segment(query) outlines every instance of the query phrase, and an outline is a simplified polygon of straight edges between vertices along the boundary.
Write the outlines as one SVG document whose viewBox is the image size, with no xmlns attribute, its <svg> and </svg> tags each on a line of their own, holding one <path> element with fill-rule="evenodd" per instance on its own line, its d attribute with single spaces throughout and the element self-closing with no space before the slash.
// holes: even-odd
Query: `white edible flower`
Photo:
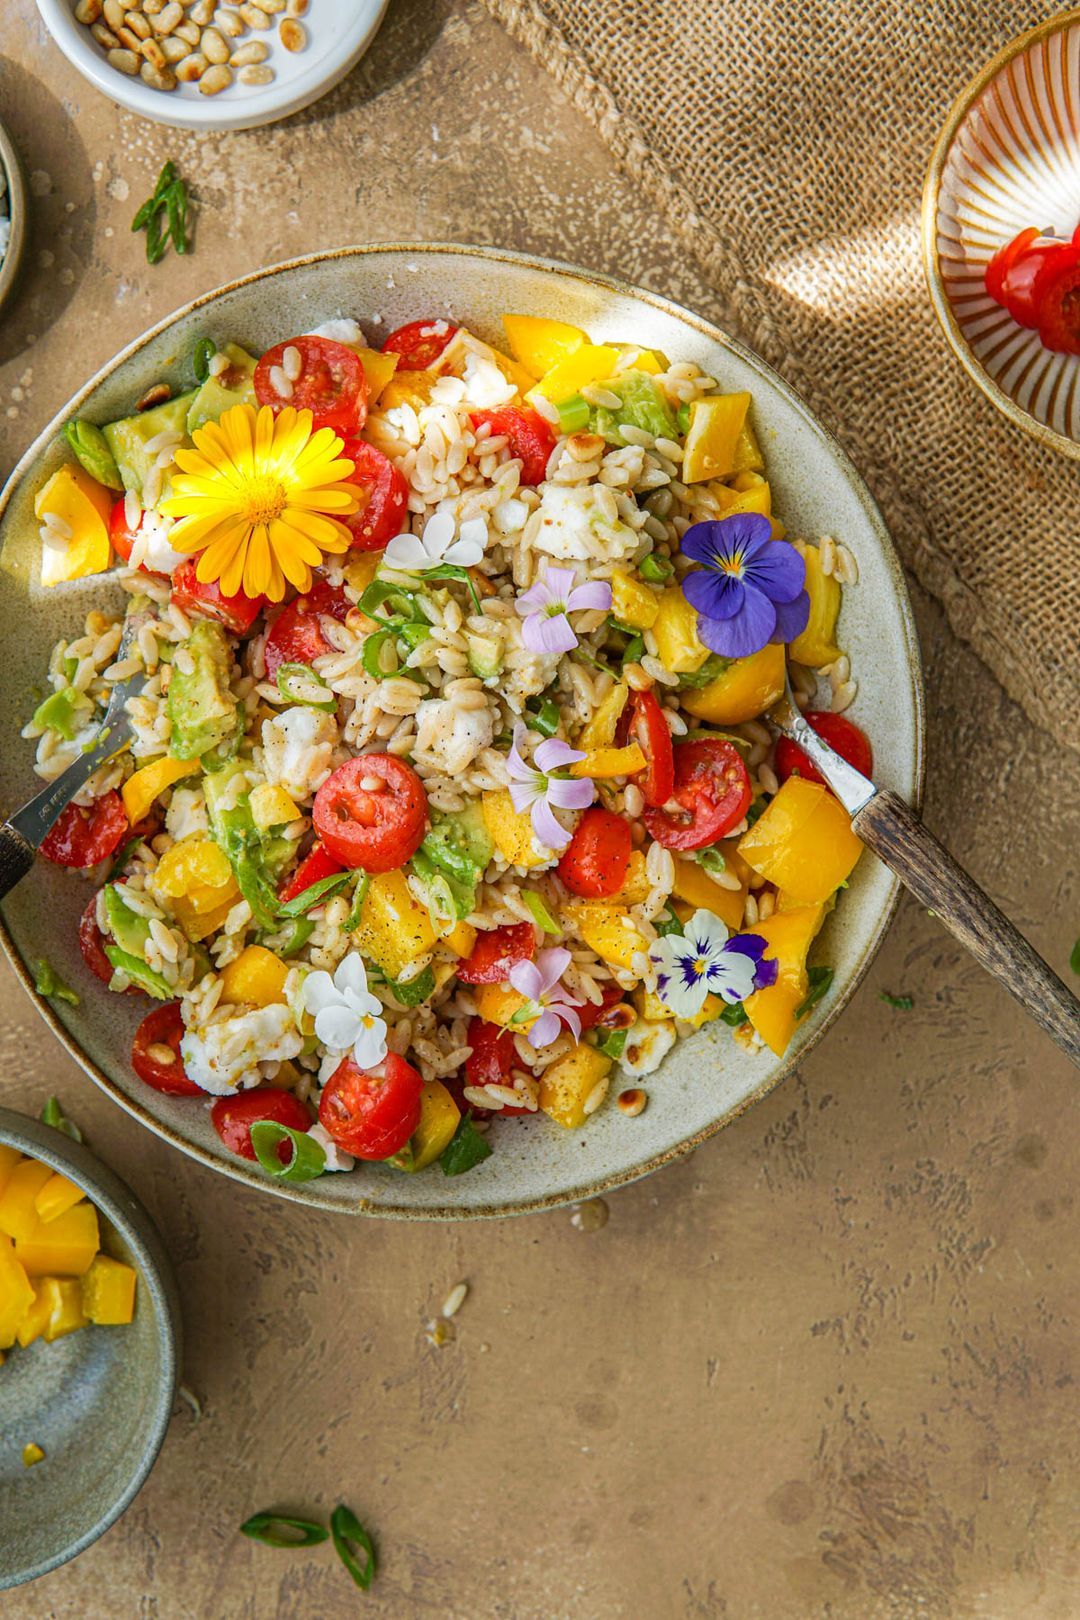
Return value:
<svg viewBox="0 0 1080 1620">
<path fill-rule="evenodd" d="M 342 959 L 333 976 L 322 970 L 310 973 L 304 981 L 301 994 L 305 1010 L 314 1017 L 315 1035 L 320 1042 L 340 1058 L 349 1052 L 360 1069 L 369 1069 L 381 1061 L 387 1053 L 386 1028 L 381 1003 L 368 990 L 365 964 L 359 952 L 351 951 Z"/>
<path fill-rule="evenodd" d="M 186 1075 L 199 1087 L 212 1095 L 226 1095 L 258 1085 L 261 1080 L 260 1062 L 283 1061 L 299 1056 L 303 1043 L 288 1005 L 275 1003 L 265 1007 L 236 1012 L 207 1024 L 192 1023 L 182 1037 L 180 1049 Z M 190 1005 L 185 1004 L 185 1022 L 191 1014 Z"/>
<path fill-rule="evenodd" d="M 366 347 L 365 336 L 359 324 L 352 318 L 337 318 L 326 321 L 306 335 L 339 343 L 352 347 Z"/>
<path fill-rule="evenodd" d="M 332 771 L 332 753 L 338 741 L 338 727 L 333 715 L 302 705 L 295 705 L 262 724 L 263 765 L 268 781 L 281 786 L 290 797 L 299 801 L 313 796 Z"/>
<path fill-rule="evenodd" d="M 673 1022 L 666 1020 L 653 1022 L 639 1019 L 628 1029 L 626 1041 L 620 1061 L 627 1074 L 636 1077 L 648 1075 L 656 1070 L 676 1042 L 676 1032 Z"/>
<path fill-rule="evenodd" d="M 391 539 L 385 550 L 384 559 L 388 565 L 409 572 L 424 572 L 443 565 L 467 567 L 477 564 L 483 557 L 488 537 L 487 524 L 483 518 L 471 519 L 461 524 L 459 532 L 452 516 L 445 512 L 436 512 L 425 524 L 422 537 L 406 532 Z"/>
<path fill-rule="evenodd" d="M 684 933 L 661 936 L 650 944 L 649 960 L 656 973 L 656 994 L 677 1018 L 692 1019 L 702 1010 L 708 994 L 715 994 L 728 1004 L 740 1003 L 756 990 L 776 982 L 777 963 L 764 960 L 765 939 L 752 933 L 730 935 L 724 923 L 711 912 L 699 908 L 686 923 Z"/>
<path fill-rule="evenodd" d="M 594 562 L 620 559 L 635 551 L 640 537 L 620 518 L 614 492 L 603 485 L 567 486 L 545 483 L 539 510 L 540 522 L 533 542 L 534 548 L 556 558 Z"/>
<path fill-rule="evenodd" d="M 466 770 L 483 750 L 491 746 L 494 738 L 494 718 L 490 705 L 468 710 L 459 707 L 452 697 L 444 699 L 427 699 L 421 702 L 416 711 L 417 736 L 416 747 L 418 752 L 427 756 L 433 767 L 448 776 L 457 776 Z"/>
<path fill-rule="evenodd" d="M 320 1123 L 316 1122 L 312 1125 L 307 1133 L 310 1139 L 318 1143 L 325 1152 L 325 1171 L 350 1171 L 355 1163 L 354 1157 L 343 1150 L 333 1139 Z"/>
</svg>

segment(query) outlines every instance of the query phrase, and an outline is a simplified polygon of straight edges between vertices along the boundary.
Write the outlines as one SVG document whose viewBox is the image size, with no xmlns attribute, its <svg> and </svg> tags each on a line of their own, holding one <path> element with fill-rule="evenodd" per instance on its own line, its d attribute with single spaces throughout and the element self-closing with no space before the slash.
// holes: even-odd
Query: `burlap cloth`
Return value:
<svg viewBox="0 0 1080 1620">
<path fill-rule="evenodd" d="M 488 7 L 552 73 L 610 144 L 616 157 L 661 209 L 726 306 L 726 325 L 788 378 L 846 446 L 875 493 L 905 562 L 1032 720 L 1080 747 L 1080 546 L 1077 539 L 1080 468 L 1010 425 L 979 393 L 951 353 L 930 306 L 918 251 L 921 190 L 929 156 L 954 97 L 997 50 L 1051 9 L 999 0 L 776 0 L 484 0 Z"/>
</svg>

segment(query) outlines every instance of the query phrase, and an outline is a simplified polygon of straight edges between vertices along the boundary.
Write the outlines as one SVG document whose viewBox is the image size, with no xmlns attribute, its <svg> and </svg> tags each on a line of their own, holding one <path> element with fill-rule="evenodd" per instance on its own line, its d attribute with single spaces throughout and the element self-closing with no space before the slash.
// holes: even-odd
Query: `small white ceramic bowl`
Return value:
<svg viewBox="0 0 1080 1620">
<path fill-rule="evenodd" d="M 238 83 L 211 97 L 200 92 L 197 83 L 180 84 L 173 91 L 160 91 L 113 68 L 88 27 L 74 20 L 75 0 L 37 0 L 39 12 L 57 45 L 72 64 L 108 98 L 152 121 L 190 130 L 221 131 L 255 127 L 275 122 L 308 106 L 333 88 L 353 67 L 373 41 L 389 0 L 312 0 L 302 23 L 309 40 L 303 52 L 289 53 L 278 39 L 279 16 L 272 18 L 272 27 L 265 31 L 247 31 L 238 43 L 262 41 L 271 48 L 267 63 L 276 73 L 273 83 L 259 88 Z"/>
<path fill-rule="evenodd" d="M 4 127 L 0 123 L 0 178 L 4 182 L 0 187 L 0 211 L 10 219 L 10 229 L 6 250 L 0 258 L 0 307 L 15 287 L 27 235 L 27 195 L 18 154 Z"/>
</svg>

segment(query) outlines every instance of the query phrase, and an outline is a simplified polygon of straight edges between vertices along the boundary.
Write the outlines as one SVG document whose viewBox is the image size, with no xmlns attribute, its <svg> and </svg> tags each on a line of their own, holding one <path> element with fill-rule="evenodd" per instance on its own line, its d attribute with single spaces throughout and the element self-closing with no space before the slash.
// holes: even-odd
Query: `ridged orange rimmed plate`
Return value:
<svg viewBox="0 0 1080 1620">
<path fill-rule="evenodd" d="M 1080 220 L 1080 9 L 1052 18 L 1014 41 L 966 88 L 954 106 L 931 159 L 923 197 L 923 260 L 934 306 L 954 350 L 983 392 L 1018 425 L 1071 457 L 1080 458 L 1080 357 L 1048 352 L 1035 332 L 1021 327 L 985 293 L 985 267 L 996 250 L 1030 225 L 1068 239 Z"/>
</svg>

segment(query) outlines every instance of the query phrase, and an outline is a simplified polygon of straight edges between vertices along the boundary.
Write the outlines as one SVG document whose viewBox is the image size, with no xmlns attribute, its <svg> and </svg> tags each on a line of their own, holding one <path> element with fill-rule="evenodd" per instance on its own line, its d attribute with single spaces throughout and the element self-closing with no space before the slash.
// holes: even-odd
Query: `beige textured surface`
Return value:
<svg viewBox="0 0 1080 1620">
<path fill-rule="evenodd" d="M 607 1228 L 586 1237 L 561 1214 L 455 1230 L 346 1223 L 243 1193 L 138 1131 L 53 1048 L 6 967 L 0 970 L 0 1101 L 31 1110 L 54 1088 L 155 1214 L 174 1255 L 188 1318 L 187 1380 L 205 1405 L 200 1424 L 181 1409 L 151 1482 L 125 1519 L 76 1564 L 0 1602 L 4 1620 L 336 1620 L 340 1616 L 508 1620 L 1072 1620 L 1080 1610 L 1075 1532 L 1076 1173 L 1068 1150 L 1076 1077 L 923 913 L 906 904 L 867 982 L 835 1032 L 792 1082 L 679 1167 L 613 1196 Z M 127 338 L 202 286 L 310 247 L 373 237 L 470 237 L 559 254 L 648 283 L 722 321 L 730 314 L 673 250 L 663 228 L 553 85 L 473 4 L 397 3 L 369 61 L 327 104 L 283 130 L 200 141 L 143 127 L 94 98 L 45 45 L 30 0 L 5 7 L 0 103 L 46 195 L 39 198 L 34 254 L 54 253 L 0 328 L 0 469 L 83 377 Z M 949 633 L 939 609 L 918 596 L 932 725 L 928 818 L 1060 967 L 1080 926 L 1076 818 L 1080 779 Z M 378 1529 L 385 1570 L 367 1599 L 355 1595 L 331 1559 L 255 1549 L 233 1533 L 245 1513 L 266 1505 L 331 1505 L 341 1495 Z M 148 272 L 126 231 L 130 216 L 166 153 L 178 158 L 203 198 L 196 255 Z M 460 1277 L 472 1284 L 453 1343 L 435 1351 L 423 1326 Z M 914 1012 L 892 1012 L 879 989 L 914 994 Z"/>
</svg>

